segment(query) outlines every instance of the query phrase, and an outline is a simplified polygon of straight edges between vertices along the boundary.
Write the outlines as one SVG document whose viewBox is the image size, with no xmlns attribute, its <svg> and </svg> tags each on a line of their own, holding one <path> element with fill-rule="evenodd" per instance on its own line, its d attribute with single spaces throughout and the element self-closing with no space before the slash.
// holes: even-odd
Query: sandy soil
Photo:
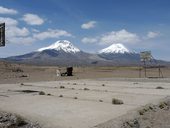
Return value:
<svg viewBox="0 0 170 128">
<path fill-rule="evenodd" d="M 0 109 L 3 111 L 7 111 L 12 113 L 16 113 L 26 118 L 30 119 L 34 121 L 38 121 L 43 127 L 52 128 L 57 127 L 64 128 L 68 128 L 72 127 L 77 128 L 82 128 L 93 127 L 97 125 L 105 122 L 109 120 L 117 118 L 137 108 L 145 105 L 149 103 L 155 103 L 162 99 L 170 94 L 170 84 L 167 82 L 153 82 L 142 79 L 146 82 L 137 82 L 130 79 L 123 81 L 116 80 L 110 79 L 83 79 L 81 80 L 54 81 L 48 82 L 38 82 L 19 84 L 1 84 L 0 89 Z M 120 105 L 112 105 L 112 98 L 117 98 L 123 100 L 124 104 Z M 42 91 L 49 95 L 39 95 L 38 92 L 28 93 L 22 92 L 23 90 Z M 165 89 L 156 89 L 157 85 L 162 87 Z"/>
</svg>

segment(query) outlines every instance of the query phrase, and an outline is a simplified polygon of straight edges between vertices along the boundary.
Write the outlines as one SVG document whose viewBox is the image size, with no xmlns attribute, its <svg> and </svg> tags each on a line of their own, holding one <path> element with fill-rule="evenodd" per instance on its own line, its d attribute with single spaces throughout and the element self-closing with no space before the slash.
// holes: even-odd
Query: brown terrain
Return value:
<svg viewBox="0 0 170 128">
<path fill-rule="evenodd" d="M 164 78 L 158 78 L 158 69 L 147 70 L 147 76 L 150 78 L 144 78 L 144 72 L 142 69 L 141 78 L 139 78 L 139 67 L 74 67 L 73 72 L 73 76 L 69 76 L 57 77 L 56 70 L 60 69 L 62 73 L 66 71 L 65 67 L 37 66 L 14 64 L 0 61 L 0 66 L 0 128 L 40 128 L 38 127 L 47 128 L 91 128 L 95 127 L 100 128 L 170 128 L 170 85 L 170 68 L 164 68 L 162 71 Z"/>
<path fill-rule="evenodd" d="M 69 77 L 57 77 L 56 72 L 56 70 L 60 69 L 62 74 L 62 72 L 66 72 L 66 67 L 50 66 L 35 66 L 19 64 L 11 64 L 7 62 L 4 62 L 0 61 L 0 83 L 15 83 L 30 82 L 47 81 L 66 80 L 86 79 L 101 78 L 139 78 L 140 74 L 139 71 L 139 67 L 74 67 L 73 72 L 73 76 Z M 147 76 L 150 77 L 157 77 L 159 76 L 158 69 L 147 69 Z M 170 68 L 168 67 L 162 69 L 161 70 L 163 74 L 164 78 L 170 78 Z M 144 68 L 141 72 L 141 77 L 144 78 Z"/>
</svg>

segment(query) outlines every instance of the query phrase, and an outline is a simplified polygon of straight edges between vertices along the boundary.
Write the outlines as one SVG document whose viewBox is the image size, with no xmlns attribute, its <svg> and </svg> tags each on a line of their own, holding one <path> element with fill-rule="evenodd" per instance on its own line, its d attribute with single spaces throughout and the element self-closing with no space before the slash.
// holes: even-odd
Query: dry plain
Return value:
<svg viewBox="0 0 170 128">
<path fill-rule="evenodd" d="M 42 127 L 47 128 L 88 128 L 97 127 L 106 122 L 110 120 L 115 120 L 120 117 L 150 103 L 157 103 L 161 100 L 170 95 L 170 78 L 156 79 L 138 78 L 138 70 L 135 68 L 109 68 L 104 67 L 102 68 L 75 68 L 73 77 L 55 77 L 55 67 L 33 67 L 17 65 L 19 67 L 24 70 L 21 72 L 14 72 L 9 69 L 14 67 L 2 68 L 1 72 L 0 97 L 0 110 L 20 115 L 25 118 L 34 122 L 37 121 Z M 120 99 L 125 103 L 120 105 L 116 105 L 112 104 L 112 98 Z M 45 92 L 45 95 L 39 95 L 40 90 L 41 91 Z M 159 86 L 165 89 L 155 89 Z M 24 74 L 28 77 L 19 77 Z M 108 127 L 105 124 L 104 127 Z M 168 71 L 166 74 L 170 73 Z M 124 77 L 119 77 L 122 75 Z"/>
<path fill-rule="evenodd" d="M 19 84 L 1 84 L 0 89 L 0 109 L 3 111 L 7 111 L 12 113 L 16 113 L 24 117 L 33 121 L 38 121 L 43 127 L 52 128 L 56 127 L 63 128 L 82 128 L 93 127 L 99 124 L 118 117 L 127 113 L 128 112 L 145 105 L 149 103 L 153 103 L 157 102 L 170 94 L 170 85 L 167 81 L 163 83 L 153 82 L 142 79 L 146 82 L 140 82 L 132 81 L 135 79 L 128 79 L 128 81 L 121 79 L 116 80 L 110 79 L 86 79 L 82 80 L 74 80 L 60 81 L 42 82 L 24 83 L 23 85 Z M 123 100 L 124 104 L 120 105 L 112 105 L 112 98 L 117 98 Z M 50 96 L 46 95 L 39 95 L 38 92 L 29 93 L 21 92 L 24 90 L 43 91 L 47 94 L 51 94 Z M 159 86 L 166 88 L 161 90 L 155 89 L 158 85 Z M 65 88 L 61 88 L 62 85 Z"/>
</svg>

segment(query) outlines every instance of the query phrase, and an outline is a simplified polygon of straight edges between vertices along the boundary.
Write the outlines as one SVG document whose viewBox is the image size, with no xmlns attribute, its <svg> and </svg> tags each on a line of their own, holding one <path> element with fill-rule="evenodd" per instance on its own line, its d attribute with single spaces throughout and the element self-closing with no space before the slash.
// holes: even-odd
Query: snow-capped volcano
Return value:
<svg viewBox="0 0 170 128">
<path fill-rule="evenodd" d="M 67 53 L 76 53 L 81 51 L 70 42 L 66 40 L 60 40 L 51 45 L 47 47 L 45 47 L 38 49 L 38 53 L 39 52 L 46 50 L 58 50 L 56 51 L 62 50 Z"/>
<path fill-rule="evenodd" d="M 21 63 L 31 64 L 40 65 L 54 65 L 63 66 L 80 65 L 84 66 L 88 65 L 92 66 L 97 65 L 103 66 L 116 65 L 129 65 L 136 64 L 138 65 L 140 61 L 140 55 L 133 52 L 130 52 L 126 47 L 121 44 L 114 44 L 105 49 L 101 50 L 99 54 L 94 54 L 88 53 L 81 51 L 67 40 L 60 40 L 47 47 L 41 48 L 36 51 L 35 51 L 25 54 L 17 56 L 13 56 L 6 58 L 4 58 L 4 60 L 12 62 Z"/>
<path fill-rule="evenodd" d="M 126 53 L 130 53 L 130 51 L 122 44 L 112 44 L 112 45 L 99 51 L 99 54 L 110 54 L 114 53 L 115 54 L 119 53 L 122 54 Z"/>
</svg>

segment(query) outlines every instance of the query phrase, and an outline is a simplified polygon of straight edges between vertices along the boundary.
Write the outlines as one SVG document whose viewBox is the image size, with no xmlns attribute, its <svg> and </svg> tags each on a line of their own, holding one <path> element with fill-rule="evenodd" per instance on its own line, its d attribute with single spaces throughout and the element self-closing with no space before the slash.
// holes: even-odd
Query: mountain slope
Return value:
<svg viewBox="0 0 170 128">
<path fill-rule="evenodd" d="M 76 53 L 81 51 L 70 42 L 66 40 L 60 40 L 51 45 L 50 46 L 38 49 L 39 52 L 41 52 L 45 50 L 54 50 L 58 51 L 62 50 L 67 53 Z"/>
<path fill-rule="evenodd" d="M 116 66 L 138 65 L 140 62 L 140 57 L 138 53 L 132 52 L 126 48 L 126 47 L 121 44 L 114 44 L 102 50 L 100 50 L 98 54 L 94 54 L 86 53 L 80 50 L 76 47 L 70 42 L 66 40 L 60 40 L 49 46 L 42 48 L 30 53 L 18 56 L 9 57 L 4 59 L 5 60 L 13 62 L 30 64 L 41 65 L 48 65 L 67 66 L 114 66 Z"/>
<path fill-rule="evenodd" d="M 132 52 L 126 48 L 123 44 L 112 44 L 112 45 L 99 51 L 98 53 L 99 53 L 98 55 L 102 58 L 107 59 L 105 60 L 110 60 L 116 63 L 123 65 L 135 65 L 139 64 L 140 60 L 140 55 L 134 52 Z"/>
<path fill-rule="evenodd" d="M 120 53 L 124 54 L 125 53 L 130 53 L 130 52 L 124 45 L 120 44 L 114 44 L 110 45 L 110 46 L 99 51 L 99 54 L 109 54 L 114 53 L 112 54 Z"/>
<path fill-rule="evenodd" d="M 80 50 L 76 47 L 70 42 L 65 40 L 60 40 L 51 45 L 50 46 L 38 49 L 37 51 L 22 55 L 5 58 L 5 60 L 14 62 L 31 64 L 42 65 L 58 65 L 62 66 L 79 65 L 92 65 L 97 63 L 98 64 L 106 64 L 109 62 L 105 62 L 105 60 L 97 55 L 96 54 L 92 54 L 86 53 Z"/>
</svg>

